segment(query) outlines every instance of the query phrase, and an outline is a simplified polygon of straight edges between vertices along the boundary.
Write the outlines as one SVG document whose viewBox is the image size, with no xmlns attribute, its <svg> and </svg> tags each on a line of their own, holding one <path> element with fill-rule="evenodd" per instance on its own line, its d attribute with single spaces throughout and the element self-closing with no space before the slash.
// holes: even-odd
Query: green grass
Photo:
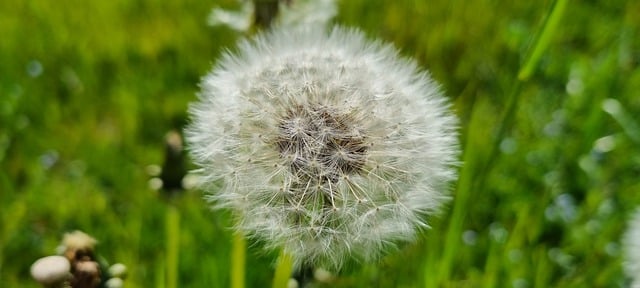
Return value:
<svg viewBox="0 0 640 288">
<path fill-rule="evenodd" d="M 341 0 L 336 23 L 363 29 L 368 35 L 394 43 L 406 56 L 415 58 L 441 83 L 460 118 L 465 163 L 455 193 L 459 195 L 440 217 L 431 218 L 432 229 L 423 232 L 418 242 L 404 245 L 376 263 L 347 266 L 332 285 L 345 287 L 619 287 L 628 282 L 622 272 L 620 238 L 629 215 L 640 203 L 640 22 L 638 1 L 568 1 L 551 34 L 544 33 L 554 1 L 416 1 Z M 165 132 L 184 127 L 188 102 L 195 100 L 199 81 L 224 49 L 231 48 L 239 35 L 228 29 L 207 27 L 205 18 L 214 5 L 233 7 L 236 1 L 90 1 L 67 0 L 61 1 L 0 1 L 0 259 L 0 287 L 38 287 L 29 277 L 29 267 L 38 257 L 53 254 L 63 233 L 79 229 L 99 238 L 98 252 L 111 262 L 122 262 L 130 269 L 126 287 L 192 287 L 230 287 L 233 233 L 227 213 L 209 210 L 199 191 L 188 191 L 169 200 L 147 186 L 146 166 L 163 162 Z M 278 251 L 264 253 L 258 243 L 248 242 L 245 286 L 262 287 L 272 282 Z M 535 49 L 542 40 L 543 50 Z"/>
</svg>

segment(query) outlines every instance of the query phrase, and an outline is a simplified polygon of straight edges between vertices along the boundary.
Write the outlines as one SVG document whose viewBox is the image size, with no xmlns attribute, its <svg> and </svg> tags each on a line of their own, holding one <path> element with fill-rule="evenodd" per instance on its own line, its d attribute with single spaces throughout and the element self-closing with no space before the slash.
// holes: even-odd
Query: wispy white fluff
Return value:
<svg viewBox="0 0 640 288">
<path fill-rule="evenodd" d="M 209 14 L 207 18 L 207 23 L 211 26 L 226 26 L 234 30 L 239 31 L 248 31 L 251 25 L 252 18 L 251 18 L 254 12 L 254 8 L 251 1 L 243 1 L 242 6 L 240 11 L 229 10 L 218 7 L 214 7 Z"/>
<path fill-rule="evenodd" d="M 629 222 L 628 227 L 623 239 L 623 243 L 625 248 L 624 261 L 624 269 L 628 277 L 632 279 L 631 287 L 636 288 L 640 288 L 640 209 L 635 212 L 635 213 Z"/>
<path fill-rule="evenodd" d="M 400 241 L 413 241 L 419 228 L 428 227 L 425 217 L 437 211 L 448 199 L 448 184 L 456 177 L 455 166 L 459 152 L 455 118 L 436 83 L 411 60 L 401 58 L 393 47 L 367 40 L 360 31 L 336 28 L 328 32 L 321 28 L 279 28 L 274 31 L 240 43 L 236 53 L 227 53 L 203 80 L 199 100 L 190 107 L 191 123 L 185 132 L 191 154 L 216 206 L 232 209 L 237 217 L 236 229 L 267 243 L 268 248 L 282 248 L 293 256 L 296 266 L 311 265 L 339 268 L 348 257 L 366 261 L 377 258 L 382 251 Z M 223 188 L 215 188 L 214 181 L 224 182 Z"/>
<path fill-rule="evenodd" d="M 278 20 L 278 23 L 284 26 L 289 25 L 326 25 L 337 13 L 337 9 L 335 0 L 293 0 L 289 5 L 285 4 L 280 5 L 280 16 Z"/>
<path fill-rule="evenodd" d="M 337 13 L 337 9 L 335 0 L 292 0 L 288 1 L 279 1 L 279 8 L 278 17 L 274 20 L 278 25 L 283 26 L 322 25 L 326 25 Z M 252 1 L 244 0 L 240 11 L 223 9 L 218 7 L 214 7 L 209 14 L 207 21 L 209 25 L 213 26 L 224 25 L 234 30 L 244 32 L 249 30 L 255 12 L 255 8 Z"/>
</svg>

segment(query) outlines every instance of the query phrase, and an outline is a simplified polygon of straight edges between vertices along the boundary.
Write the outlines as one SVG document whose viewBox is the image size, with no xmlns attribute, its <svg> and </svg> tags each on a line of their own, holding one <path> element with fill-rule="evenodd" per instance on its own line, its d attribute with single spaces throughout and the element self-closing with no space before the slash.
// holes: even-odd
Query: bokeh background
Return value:
<svg viewBox="0 0 640 288">
<path fill-rule="evenodd" d="M 640 1 L 613 0 L 569 1 L 530 76 L 518 78 L 544 28 L 555 1 L 423 1 L 341 0 L 335 23 L 364 30 L 371 37 L 394 43 L 405 56 L 415 58 L 443 86 L 461 120 L 461 136 L 465 149 L 460 181 L 453 187 L 455 199 L 440 217 L 431 219 L 432 229 L 423 232 L 417 242 L 401 246 L 379 262 L 348 266 L 328 287 L 621 287 L 630 284 L 623 271 L 624 248 L 620 241 L 630 215 L 640 204 Z M 165 134 L 185 126 L 188 103 L 196 99 L 199 81 L 225 49 L 232 49 L 236 40 L 245 36 L 226 27 L 206 25 L 212 7 L 239 8 L 238 1 L 117 0 L 107 1 L 61 0 L 0 1 L 0 287 L 39 287 L 29 276 L 29 267 L 37 258 L 53 254 L 63 233 L 79 229 L 99 239 L 98 253 L 111 263 L 122 262 L 130 269 L 125 287 L 162 287 L 177 276 L 178 287 L 227 287 L 230 282 L 231 235 L 229 217 L 222 211 L 209 211 L 200 191 L 191 189 L 169 195 L 150 186 L 149 165 L 162 166 L 165 160 Z M 247 287 L 266 287 L 271 281 L 276 253 L 264 253 L 258 243 L 248 243 L 246 279 Z"/>
</svg>

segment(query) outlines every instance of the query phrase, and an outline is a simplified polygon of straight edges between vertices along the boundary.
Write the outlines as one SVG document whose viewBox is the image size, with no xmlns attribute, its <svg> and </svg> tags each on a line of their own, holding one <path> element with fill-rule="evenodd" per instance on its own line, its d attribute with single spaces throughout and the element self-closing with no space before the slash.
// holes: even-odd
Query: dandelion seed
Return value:
<svg viewBox="0 0 640 288">
<path fill-rule="evenodd" d="M 237 218 L 236 228 L 247 235 L 264 240 L 268 248 L 280 248 L 293 257 L 295 267 L 307 265 L 338 269 L 348 257 L 366 261 L 375 259 L 395 243 L 413 240 L 419 228 L 428 227 L 425 216 L 437 212 L 448 199 L 448 185 L 455 177 L 455 167 L 459 151 L 456 130 L 457 121 L 435 82 L 412 61 L 399 57 L 393 47 L 368 40 L 359 31 L 336 28 L 330 31 L 308 26 L 304 28 L 281 28 L 240 44 L 237 53 L 225 55 L 218 64 L 202 81 L 199 99 L 190 109 L 192 121 L 185 134 L 192 157 L 200 167 L 199 174 L 215 206 L 233 210 Z M 214 183 L 221 179 L 224 185 L 217 189 Z"/>
</svg>

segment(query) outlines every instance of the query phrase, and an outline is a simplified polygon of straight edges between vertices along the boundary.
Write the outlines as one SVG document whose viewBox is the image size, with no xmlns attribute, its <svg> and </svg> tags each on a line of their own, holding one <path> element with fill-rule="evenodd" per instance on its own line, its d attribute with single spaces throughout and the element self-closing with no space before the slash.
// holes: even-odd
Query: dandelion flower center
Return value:
<svg viewBox="0 0 640 288">
<path fill-rule="evenodd" d="M 340 111 L 336 108 L 315 104 L 296 105 L 286 110 L 278 125 L 279 133 L 275 140 L 276 147 L 282 158 L 286 160 L 287 165 L 299 184 L 323 185 L 329 182 L 335 183 L 344 176 L 360 173 L 362 168 L 365 163 L 368 146 L 365 142 L 365 137 L 354 122 L 355 118 L 352 113 Z"/>
</svg>

